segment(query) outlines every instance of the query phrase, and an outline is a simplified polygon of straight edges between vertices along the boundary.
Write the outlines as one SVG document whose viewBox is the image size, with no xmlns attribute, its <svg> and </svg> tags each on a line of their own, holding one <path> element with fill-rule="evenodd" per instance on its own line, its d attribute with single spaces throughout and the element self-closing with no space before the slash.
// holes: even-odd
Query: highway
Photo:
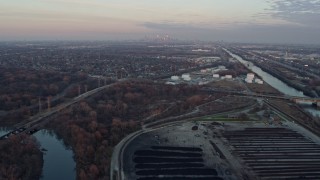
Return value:
<svg viewBox="0 0 320 180">
<path fill-rule="evenodd" d="M 128 79 L 121 79 L 114 83 L 97 88 L 82 94 L 81 95 L 76 97 L 69 101 L 61 104 L 48 110 L 38 114 L 29 118 L 27 123 L 22 124 L 18 123 L 20 124 L 12 131 L 0 137 L 0 141 L 2 139 L 7 139 L 9 136 L 18 134 L 24 132 L 28 134 L 32 134 L 37 131 L 40 124 L 44 124 L 47 123 L 49 117 L 74 104 L 88 97 L 100 92 L 105 89 L 110 87 L 119 82 L 123 82 L 127 80 Z"/>
</svg>

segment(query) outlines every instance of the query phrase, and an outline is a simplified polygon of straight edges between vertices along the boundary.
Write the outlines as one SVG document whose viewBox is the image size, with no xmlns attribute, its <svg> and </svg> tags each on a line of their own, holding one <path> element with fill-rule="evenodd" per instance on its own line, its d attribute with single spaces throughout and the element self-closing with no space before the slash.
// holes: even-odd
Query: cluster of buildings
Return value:
<svg viewBox="0 0 320 180">
<path fill-rule="evenodd" d="M 172 48 L 165 48 L 168 54 L 162 52 L 163 49 L 149 49 L 144 45 L 128 45 L 124 43 L 119 45 L 106 43 L 102 44 L 96 43 L 92 44 L 88 43 L 83 43 L 73 44 L 72 42 L 68 43 L 46 43 L 24 44 L 23 42 L 16 44 L 0 45 L 0 66 L 22 68 L 44 71 L 73 72 L 82 72 L 94 75 L 112 77 L 140 77 L 149 77 L 163 75 L 192 67 L 196 67 L 200 65 L 192 60 L 189 60 L 187 55 L 176 56 L 169 54 L 176 49 Z"/>
<path fill-rule="evenodd" d="M 180 76 L 175 75 L 171 77 L 167 84 L 172 84 L 172 85 L 180 83 L 186 83 L 202 85 L 209 83 L 211 81 L 213 81 L 221 79 L 233 79 L 233 76 L 231 75 L 227 75 L 221 76 L 217 73 L 220 71 L 223 71 L 228 69 L 224 66 L 221 65 L 214 68 L 209 68 L 201 69 L 200 72 L 194 72 L 190 74 L 187 73 Z"/>
<path fill-rule="evenodd" d="M 173 85 L 181 83 L 195 84 L 199 85 L 203 85 L 207 84 L 212 81 L 223 80 L 234 80 L 232 79 L 236 78 L 229 74 L 222 76 L 217 72 L 223 70 L 228 70 L 224 66 L 220 66 L 216 68 L 201 69 L 200 72 L 194 72 L 190 74 L 187 73 L 180 76 L 177 75 L 171 76 L 171 78 L 165 83 Z M 264 84 L 264 81 L 257 77 L 256 77 L 254 73 L 248 73 L 244 80 L 246 83 L 251 84 Z"/>
<path fill-rule="evenodd" d="M 246 79 L 245 77 L 245 82 L 249 84 L 255 83 L 258 84 L 263 84 L 264 82 L 260 79 L 255 77 L 255 74 L 251 73 L 248 73 Z"/>
</svg>

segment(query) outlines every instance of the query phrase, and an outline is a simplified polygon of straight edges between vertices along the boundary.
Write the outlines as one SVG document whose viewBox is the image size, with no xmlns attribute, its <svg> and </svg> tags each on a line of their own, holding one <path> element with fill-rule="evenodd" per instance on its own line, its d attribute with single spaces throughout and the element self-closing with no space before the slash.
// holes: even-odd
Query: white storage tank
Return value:
<svg viewBox="0 0 320 180">
<path fill-rule="evenodd" d="M 246 78 L 245 81 L 246 82 L 252 84 L 250 83 L 254 83 L 253 82 L 255 76 L 256 75 L 252 73 L 248 73 Z"/>
<path fill-rule="evenodd" d="M 256 78 L 254 82 L 258 84 L 263 84 L 263 81 L 260 79 Z"/>
<path fill-rule="evenodd" d="M 175 81 L 179 80 L 179 76 L 171 76 L 171 80 Z"/>
<path fill-rule="evenodd" d="M 191 79 L 190 74 L 183 74 L 181 77 L 182 79 L 186 81 L 190 81 Z"/>
<path fill-rule="evenodd" d="M 219 78 L 221 76 L 218 74 L 213 74 L 213 78 Z"/>
<path fill-rule="evenodd" d="M 190 74 L 183 74 L 181 77 L 182 79 L 189 78 L 190 78 Z"/>
<path fill-rule="evenodd" d="M 245 82 L 250 84 L 254 81 L 251 79 L 250 79 L 246 78 L 245 81 Z"/>
<path fill-rule="evenodd" d="M 191 77 L 187 77 L 183 78 L 183 80 L 187 81 L 191 81 Z"/>
<path fill-rule="evenodd" d="M 190 77 L 190 74 L 184 74 L 183 73 L 182 78 L 189 77 Z"/>
<path fill-rule="evenodd" d="M 200 85 L 204 85 L 210 83 L 207 81 L 201 81 L 197 84 Z"/>
<path fill-rule="evenodd" d="M 258 84 L 263 84 L 264 82 L 262 80 L 258 79 L 259 80 L 255 82 Z"/>
<path fill-rule="evenodd" d="M 171 85 L 177 85 L 173 82 L 167 81 L 169 82 L 167 82 L 164 84 Z"/>
<path fill-rule="evenodd" d="M 247 79 L 252 79 L 253 80 L 255 76 L 253 73 L 248 73 L 247 75 Z"/>
<path fill-rule="evenodd" d="M 225 78 L 228 79 L 232 79 L 232 75 L 225 75 Z"/>
</svg>

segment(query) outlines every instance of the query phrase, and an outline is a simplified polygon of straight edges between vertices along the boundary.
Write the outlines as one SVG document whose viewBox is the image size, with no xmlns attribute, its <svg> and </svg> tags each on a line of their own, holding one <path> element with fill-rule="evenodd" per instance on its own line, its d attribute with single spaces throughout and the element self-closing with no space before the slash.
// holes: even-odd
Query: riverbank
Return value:
<svg viewBox="0 0 320 180">
<path fill-rule="evenodd" d="M 0 140 L 0 179 L 39 179 L 42 175 L 42 168 L 44 163 L 43 158 L 43 154 L 40 150 L 38 144 L 36 140 L 33 136 L 23 135 L 17 136 L 11 136 L 4 140 Z M 4 134 L 8 132 L 1 129 L 0 134 Z"/>
<path fill-rule="evenodd" d="M 304 86 L 302 86 L 298 84 L 294 83 L 288 79 L 286 78 L 282 75 L 278 73 L 271 67 L 263 65 L 261 63 L 247 59 L 242 55 L 241 54 L 237 54 L 237 56 L 241 57 L 244 60 L 248 61 L 252 63 L 256 66 L 260 68 L 262 70 L 266 72 L 280 80 L 288 86 L 293 88 L 297 90 L 302 92 L 303 94 L 304 95 L 310 97 L 316 97 L 312 90 Z"/>
<path fill-rule="evenodd" d="M 54 132 L 45 130 L 41 130 L 31 136 L 22 134 L 18 135 L 12 136 L 5 140 L 0 140 L 0 167 L 5 169 L 0 172 L 0 179 L 10 179 L 9 175 L 15 179 L 39 179 L 48 180 L 65 179 L 72 180 L 76 179 L 75 172 L 75 163 L 73 159 L 73 154 L 71 150 L 65 146 L 61 139 L 58 139 Z M 6 134 L 12 130 L 5 128 L 0 128 L 0 135 Z M 10 175 L 13 171 L 15 173 Z"/>
<path fill-rule="evenodd" d="M 76 174 L 75 170 L 76 164 L 73 158 L 73 153 L 71 149 L 64 144 L 63 140 L 58 138 L 56 134 L 52 131 L 45 130 L 41 130 L 34 134 L 34 136 L 40 144 L 40 149 L 45 150 L 43 153 L 43 158 L 44 162 L 43 166 L 42 177 L 41 179 L 46 180 L 54 180 L 61 179 L 76 180 Z"/>
<path fill-rule="evenodd" d="M 301 97 L 305 97 L 305 96 L 302 91 L 300 91 L 290 86 L 284 82 L 265 71 L 261 68 L 256 66 L 252 62 L 244 60 L 241 56 L 234 54 L 226 49 L 225 50 L 232 55 L 232 57 L 236 59 L 246 66 L 249 69 L 261 77 L 262 79 L 273 87 L 281 92 L 286 95 L 293 96 Z M 320 111 L 317 109 L 311 106 L 311 104 L 310 103 L 309 107 L 302 107 L 303 109 L 304 110 L 309 113 L 314 117 L 320 116 Z"/>
</svg>

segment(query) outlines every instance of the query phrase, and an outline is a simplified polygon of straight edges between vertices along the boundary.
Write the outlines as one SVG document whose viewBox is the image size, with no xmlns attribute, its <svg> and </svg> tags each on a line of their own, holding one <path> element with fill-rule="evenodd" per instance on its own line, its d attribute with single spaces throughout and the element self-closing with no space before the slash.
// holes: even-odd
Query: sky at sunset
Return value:
<svg viewBox="0 0 320 180">
<path fill-rule="evenodd" d="M 233 42 L 260 42 L 293 43 L 312 43 L 320 44 L 320 0 L 160 0 L 62 0 L 0 0 L 0 41 L 15 40 L 112 40 L 141 39 L 146 35 L 167 34 L 176 38 L 186 40 L 210 40 L 214 41 L 221 40 Z"/>
</svg>

